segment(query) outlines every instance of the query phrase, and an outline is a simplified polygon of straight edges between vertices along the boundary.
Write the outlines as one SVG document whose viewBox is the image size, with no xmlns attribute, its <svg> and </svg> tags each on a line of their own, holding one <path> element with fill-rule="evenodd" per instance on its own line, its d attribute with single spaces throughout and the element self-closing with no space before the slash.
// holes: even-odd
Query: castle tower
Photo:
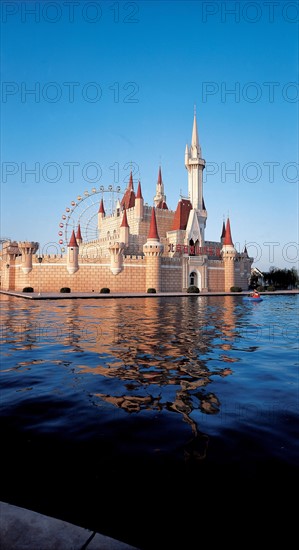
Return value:
<svg viewBox="0 0 299 550">
<path fill-rule="evenodd" d="M 198 137 L 196 113 L 194 113 L 193 127 L 192 132 L 191 144 L 190 148 L 186 144 L 185 155 L 185 166 L 188 172 L 188 193 L 193 209 L 190 213 L 186 230 L 186 244 L 190 244 L 191 239 L 194 243 L 198 242 L 199 246 L 203 246 L 205 238 L 204 233 L 206 225 L 207 213 L 203 198 L 203 171 L 205 167 L 205 161 L 202 157 L 201 148 Z"/>
<path fill-rule="evenodd" d="M 81 231 L 80 224 L 78 224 L 78 226 L 76 236 L 76 240 L 78 245 L 82 244 L 83 241 Z"/>
<path fill-rule="evenodd" d="M 146 242 L 143 246 L 143 251 L 146 258 L 146 288 L 155 288 L 157 292 L 161 292 L 161 256 L 163 252 L 164 247 L 160 241 L 157 229 L 156 217 L 155 213 L 155 209 L 153 206 L 152 211 L 149 232 L 148 237 Z"/>
<path fill-rule="evenodd" d="M 199 143 L 197 125 L 196 114 L 194 113 L 192 136 L 190 149 L 186 144 L 185 157 L 185 166 L 188 171 L 188 191 L 190 200 L 194 209 L 203 210 L 203 171 L 205 167 L 205 160 L 201 156 L 201 147 Z"/>
<path fill-rule="evenodd" d="M 126 209 L 124 207 L 122 220 L 120 226 L 120 228 L 119 233 L 120 231 L 120 242 L 127 246 L 129 245 L 129 227 L 127 219 Z"/>
<path fill-rule="evenodd" d="M 243 290 L 247 290 L 250 283 L 251 273 L 251 267 L 253 262 L 253 258 L 249 257 L 246 245 L 245 243 L 244 251 L 241 253 L 240 258 L 240 270 L 242 274 L 243 272 L 243 280 L 240 284 L 241 287 L 242 285 Z"/>
<path fill-rule="evenodd" d="M 154 203 L 156 208 L 159 204 L 166 203 L 166 196 L 164 193 L 164 186 L 162 178 L 161 167 L 161 165 L 159 168 L 157 184 L 156 185 L 156 194 L 154 198 Z"/>
<path fill-rule="evenodd" d="M 35 242 L 23 241 L 25 242 L 18 242 L 18 247 L 22 255 L 22 269 L 23 273 L 27 274 L 31 272 L 32 268 L 32 259 L 33 255 L 37 252 L 39 245 L 39 243 Z"/>
<path fill-rule="evenodd" d="M 67 270 L 69 274 L 73 274 L 78 271 L 79 267 L 78 259 L 79 253 L 79 248 L 75 235 L 74 231 L 73 229 L 72 234 L 69 243 L 67 247 Z"/>
<path fill-rule="evenodd" d="M 226 224 L 225 231 L 225 235 L 223 241 L 223 245 L 221 251 L 222 257 L 224 264 L 224 292 L 230 292 L 231 287 L 235 285 L 235 260 L 237 253 L 234 247 L 231 234 L 230 221 L 228 217 Z"/>
<path fill-rule="evenodd" d="M 136 195 L 135 200 L 135 216 L 138 221 L 142 220 L 144 215 L 144 200 L 142 194 L 140 181 L 139 181 Z"/>
<path fill-rule="evenodd" d="M 103 197 L 100 202 L 98 213 L 98 230 L 100 231 L 102 227 L 102 221 L 105 216 L 105 210 L 104 208 Z"/>
</svg>

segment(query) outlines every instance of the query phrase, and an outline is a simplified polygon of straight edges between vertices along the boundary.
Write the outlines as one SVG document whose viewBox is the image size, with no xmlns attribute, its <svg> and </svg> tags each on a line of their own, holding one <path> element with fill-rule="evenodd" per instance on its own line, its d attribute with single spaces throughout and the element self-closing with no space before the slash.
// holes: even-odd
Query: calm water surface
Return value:
<svg viewBox="0 0 299 550">
<path fill-rule="evenodd" d="M 1 411 L 2 468 L 1 499 L 96 530 L 144 549 L 201 548 L 203 536 L 212 535 L 215 528 L 223 529 L 223 537 L 233 541 L 236 525 L 245 527 L 247 537 L 257 525 L 267 534 L 284 511 L 291 515 L 290 495 L 298 483 L 299 448 L 298 443 L 299 395 L 298 327 L 299 295 L 277 296 L 265 296 L 262 303 L 246 303 L 239 296 L 85 300 L 31 301 L 1 295 L 2 360 Z M 265 519 L 265 510 L 271 510 L 270 519 Z"/>
</svg>

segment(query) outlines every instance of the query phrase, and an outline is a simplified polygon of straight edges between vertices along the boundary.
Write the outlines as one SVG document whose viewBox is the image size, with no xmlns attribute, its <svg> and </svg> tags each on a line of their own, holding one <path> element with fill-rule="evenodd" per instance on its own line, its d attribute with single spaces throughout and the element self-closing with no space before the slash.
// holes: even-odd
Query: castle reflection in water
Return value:
<svg viewBox="0 0 299 550">
<path fill-rule="evenodd" d="M 10 302 L 10 311 L 4 330 L 24 350 L 31 350 L 43 343 L 59 345 L 65 357 L 64 363 L 61 359 L 55 362 L 72 365 L 73 354 L 77 357 L 75 367 L 76 375 L 94 375 L 89 395 L 93 406 L 106 405 L 115 407 L 131 415 L 146 411 L 157 413 L 164 411 L 181 415 L 182 420 L 191 427 L 190 439 L 184 447 L 184 458 L 204 458 L 209 438 L 201 431 L 192 413 L 197 410 L 204 414 L 214 415 L 219 413 L 221 406 L 219 398 L 209 387 L 216 378 L 225 377 L 233 374 L 232 363 L 239 360 L 230 354 L 233 342 L 238 335 L 236 331 L 236 316 L 242 316 L 232 296 L 222 296 L 220 308 L 219 297 L 149 298 L 94 300 L 73 300 L 50 302 L 36 302 L 28 307 L 27 303 L 18 309 L 19 302 Z M 33 363 L 24 361 L 23 366 Z M 94 361 L 89 361 L 91 353 Z M 113 384 L 106 382 L 113 380 Z"/>
</svg>

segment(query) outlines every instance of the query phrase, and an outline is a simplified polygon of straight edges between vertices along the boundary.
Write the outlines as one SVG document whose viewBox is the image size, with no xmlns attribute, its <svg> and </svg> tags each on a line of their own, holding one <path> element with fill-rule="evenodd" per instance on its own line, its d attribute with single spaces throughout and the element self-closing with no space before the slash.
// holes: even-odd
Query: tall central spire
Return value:
<svg viewBox="0 0 299 550">
<path fill-rule="evenodd" d="M 193 209 L 204 210 L 203 199 L 203 178 L 202 173 L 205 167 L 205 162 L 202 158 L 201 148 L 198 137 L 197 121 L 196 116 L 196 112 L 194 109 L 194 114 L 191 143 L 190 148 L 186 145 L 185 156 L 185 165 L 188 171 L 188 188 L 189 196 Z"/>
<path fill-rule="evenodd" d="M 207 217 L 207 213 L 203 198 L 203 171 L 205 167 L 205 161 L 202 157 L 198 136 L 196 113 L 194 108 L 194 115 L 192 133 L 191 144 L 189 148 L 186 144 L 185 155 L 185 166 L 188 172 L 188 193 L 189 199 L 192 205 L 192 209 L 189 213 L 186 229 L 186 245 L 192 240 L 194 242 L 198 241 L 200 246 L 204 245 L 205 239 L 204 235 Z"/>
<path fill-rule="evenodd" d="M 194 107 L 194 112 L 193 127 L 192 131 L 191 148 L 191 154 L 192 158 L 201 158 L 201 148 L 199 142 L 197 125 L 196 112 L 196 107 Z"/>
</svg>

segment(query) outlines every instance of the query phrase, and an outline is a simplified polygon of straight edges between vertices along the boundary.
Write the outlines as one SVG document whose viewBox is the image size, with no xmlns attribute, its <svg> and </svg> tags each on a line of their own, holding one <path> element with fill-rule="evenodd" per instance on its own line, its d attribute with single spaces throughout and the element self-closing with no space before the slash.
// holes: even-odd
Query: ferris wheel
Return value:
<svg viewBox="0 0 299 550">
<path fill-rule="evenodd" d="M 103 185 L 98 188 L 92 188 L 91 191 L 85 190 L 83 194 L 77 196 L 76 200 L 71 201 L 70 206 L 66 207 L 59 223 L 59 229 L 58 233 L 59 239 L 59 245 L 61 245 L 61 252 L 65 252 L 65 248 L 68 245 L 73 229 L 76 233 L 79 224 L 81 231 L 83 242 L 90 242 L 99 238 L 98 224 L 98 212 L 101 199 L 103 200 L 106 215 L 111 215 L 115 210 L 117 203 L 123 193 L 120 186 L 115 187 L 110 185 L 106 189 Z"/>
</svg>

